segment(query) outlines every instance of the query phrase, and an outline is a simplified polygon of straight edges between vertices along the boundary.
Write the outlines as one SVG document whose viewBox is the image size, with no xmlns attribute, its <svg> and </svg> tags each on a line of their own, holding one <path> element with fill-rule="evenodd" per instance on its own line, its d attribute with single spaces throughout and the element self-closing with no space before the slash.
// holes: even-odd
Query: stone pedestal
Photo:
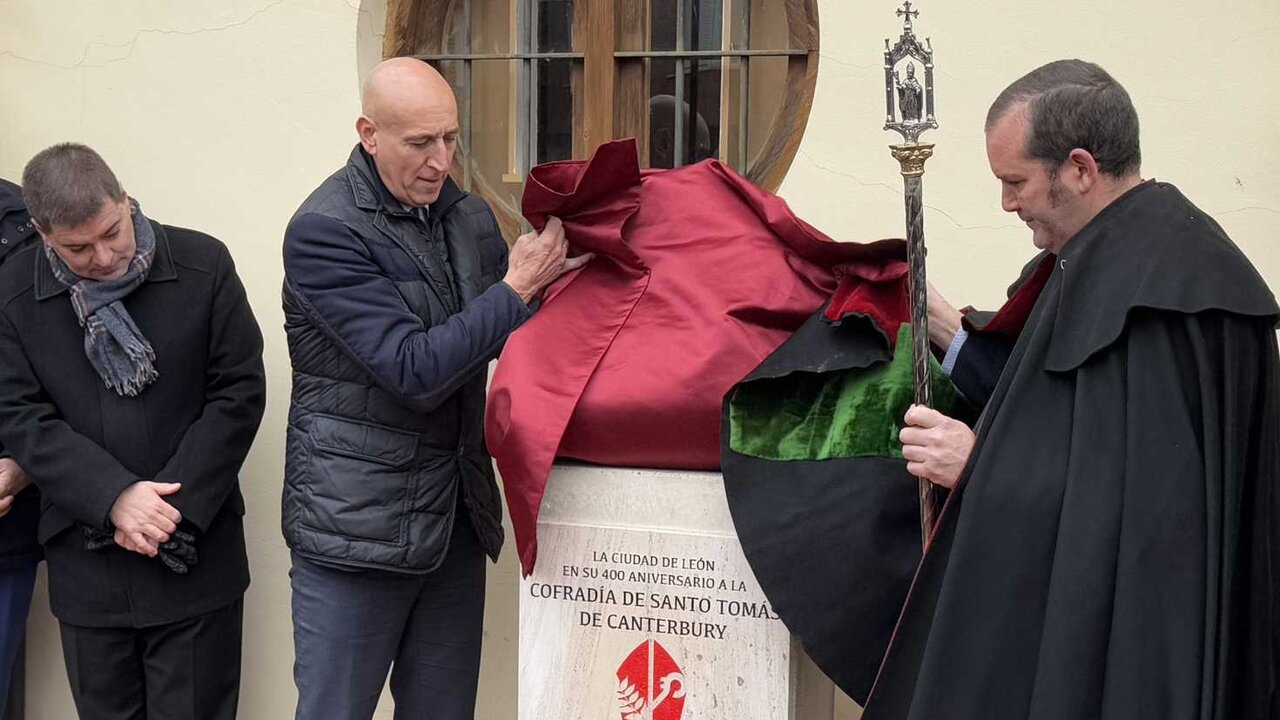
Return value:
<svg viewBox="0 0 1280 720">
<path fill-rule="evenodd" d="M 719 474 L 610 468 L 566 465 L 553 469 L 539 522 L 539 558 L 534 574 L 521 582 L 519 720 L 832 720 L 835 688 L 807 657 L 770 608 L 738 546 Z"/>
</svg>

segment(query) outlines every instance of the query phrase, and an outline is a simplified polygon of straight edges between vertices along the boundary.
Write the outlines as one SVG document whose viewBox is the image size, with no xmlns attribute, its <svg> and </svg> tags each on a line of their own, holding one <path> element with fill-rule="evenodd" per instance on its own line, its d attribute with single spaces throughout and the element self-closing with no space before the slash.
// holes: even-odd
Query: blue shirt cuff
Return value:
<svg viewBox="0 0 1280 720">
<path fill-rule="evenodd" d="M 950 376 L 957 360 L 960 351 L 968 336 L 967 332 L 964 328 L 960 328 L 955 335 L 942 362 L 942 366 L 945 372 Z"/>
</svg>

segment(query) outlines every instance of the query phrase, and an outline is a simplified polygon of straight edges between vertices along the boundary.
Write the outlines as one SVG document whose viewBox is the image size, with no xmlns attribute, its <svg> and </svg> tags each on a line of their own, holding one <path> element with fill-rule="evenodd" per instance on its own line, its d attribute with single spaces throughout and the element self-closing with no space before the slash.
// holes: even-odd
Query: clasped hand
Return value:
<svg viewBox="0 0 1280 720">
<path fill-rule="evenodd" d="M 161 544 L 167 542 L 181 520 L 181 513 L 163 498 L 179 491 L 180 483 L 160 483 L 148 481 L 139 481 L 129 486 L 119 495 L 110 512 L 110 519 L 115 528 L 114 540 L 121 548 L 150 557 L 157 556 Z"/>
<path fill-rule="evenodd" d="M 7 515 L 12 509 L 16 497 L 29 483 L 28 477 L 15 461 L 10 458 L 2 458 L 0 462 L 0 517 Z"/>
</svg>

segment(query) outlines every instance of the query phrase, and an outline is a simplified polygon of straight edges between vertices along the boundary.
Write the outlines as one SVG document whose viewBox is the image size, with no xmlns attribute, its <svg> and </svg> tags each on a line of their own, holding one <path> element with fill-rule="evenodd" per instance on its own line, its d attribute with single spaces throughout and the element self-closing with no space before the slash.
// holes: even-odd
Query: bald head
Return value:
<svg viewBox="0 0 1280 720">
<path fill-rule="evenodd" d="M 437 198 L 451 165 L 458 138 L 457 106 L 454 94 L 446 79 L 436 70 L 421 60 L 401 57 L 385 61 L 376 66 L 365 80 L 362 91 L 362 116 L 356 121 L 361 144 L 374 161 L 381 179 L 394 196 L 403 203 L 415 206 L 428 205 Z"/>
<path fill-rule="evenodd" d="M 456 114 L 456 103 L 453 92 L 445 78 L 434 68 L 422 61 L 406 57 L 398 57 L 381 62 L 367 76 L 362 88 L 362 113 L 375 121 L 389 113 L 399 113 L 425 105 L 445 105 L 453 107 Z"/>
</svg>

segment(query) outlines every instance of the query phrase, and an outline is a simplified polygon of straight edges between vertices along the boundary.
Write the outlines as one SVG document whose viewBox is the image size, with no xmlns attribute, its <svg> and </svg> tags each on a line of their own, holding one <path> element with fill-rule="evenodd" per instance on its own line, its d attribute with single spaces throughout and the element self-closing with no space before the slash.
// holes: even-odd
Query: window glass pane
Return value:
<svg viewBox="0 0 1280 720">
<path fill-rule="evenodd" d="M 721 129 L 721 79 L 719 59 L 689 59 L 681 63 L 672 58 L 657 58 L 650 63 L 649 116 L 649 167 L 670 168 L 680 164 L 690 164 L 718 155 Z M 680 162 L 677 164 L 676 111 L 682 112 L 681 121 L 683 135 Z M 676 76 L 677 68 L 682 66 L 683 75 L 682 100 L 677 100 Z"/>
<path fill-rule="evenodd" d="M 741 112 L 743 95 L 742 76 L 747 60 L 740 58 L 730 58 L 723 61 L 724 74 L 723 95 L 722 137 L 720 157 L 736 170 L 744 172 L 744 151 L 740 142 L 743 124 L 746 119 Z"/>
<path fill-rule="evenodd" d="M 648 97 L 649 119 L 649 168 L 672 168 L 674 164 L 674 143 L 675 105 L 674 92 L 676 62 L 669 58 L 657 58 L 649 61 L 649 86 Z"/>
<path fill-rule="evenodd" d="M 459 114 L 465 138 L 460 153 L 460 168 L 455 169 L 455 180 L 472 191 L 480 192 L 495 205 L 501 205 L 512 211 L 518 210 L 523 178 L 518 172 L 517 140 L 519 107 L 516 100 L 520 80 L 519 61 L 489 60 L 470 62 L 469 72 L 461 61 L 440 62 L 441 70 L 454 88 L 459 101 Z"/>
<path fill-rule="evenodd" d="M 650 12 L 649 49 L 661 51 L 671 51 L 676 49 L 676 26 L 677 0 L 650 0 Z"/>
<path fill-rule="evenodd" d="M 734 169 L 745 174 L 761 152 L 778 122 L 779 116 L 784 109 L 791 60 L 786 57 L 773 57 L 758 56 L 748 59 L 729 59 L 725 61 L 725 81 L 723 85 L 723 129 L 720 154 Z M 749 86 L 745 89 L 747 106 L 743 106 L 742 72 L 744 67 L 748 68 Z M 746 136 L 742 136 L 744 123 Z"/>
<path fill-rule="evenodd" d="M 792 49 L 791 39 L 792 35 L 786 7 L 786 3 L 775 0 L 751 0 L 750 17 L 750 50 L 767 50 Z"/>
<path fill-rule="evenodd" d="M 469 102 L 470 98 L 469 87 L 467 79 L 467 63 L 460 60 L 431 60 L 426 63 L 437 69 L 445 78 L 453 89 L 457 100 L 459 120 L 464 123 L 470 112 Z M 466 128 L 462 127 L 462 142 L 466 143 Z"/>
<path fill-rule="evenodd" d="M 721 99 L 722 91 L 720 59 L 700 59 L 687 62 L 686 101 L 694 112 L 693 121 L 685 123 L 684 163 L 689 164 L 718 156 L 721 131 Z"/>
<path fill-rule="evenodd" d="M 800 39 L 811 34 L 804 27 L 792 27 L 792 21 L 800 22 L 787 10 L 787 4 L 778 0 L 721 0 L 724 6 L 722 11 L 730 38 L 730 47 L 737 50 L 773 50 L 806 49 Z"/>
<path fill-rule="evenodd" d="M 573 90 L 573 74 L 575 61 L 566 59 L 548 59 L 538 61 L 537 86 L 538 101 L 537 108 L 537 162 L 542 163 L 573 158 L 574 97 Z"/>
<path fill-rule="evenodd" d="M 789 61 L 787 57 L 752 57 L 749 62 L 749 81 L 747 123 L 747 165 L 734 167 L 745 173 L 764 147 L 775 122 L 782 109 L 782 103 L 786 95 Z"/>
<path fill-rule="evenodd" d="M 444 77 L 454 91 L 458 107 L 458 116 L 460 124 L 460 137 L 457 151 L 453 159 L 451 174 L 459 185 L 465 188 L 469 182 L 464 157 L 468 139 L 467 119 L 471 114 L 467 75 L 467 63 L 463 61 L 447 61 L 431 60 L 426 63 L 438 70 Z"/>
<path fill-rule="evenodd" d="M 538 17 L 537 34 L 537 51 L 542 52 L 573 52 L 574 0 L 536 0 Z"/>
<path fill-rule="evenodd" d="M 450 8 L 448 26 L 444 47 L 446 52 L 457 54 L 494 54 L 514 52 L 517 28 L 515 22 L 516 3 L 524 0 L 454 0 Z"/>
<path fill-rule="evenodd" d="M 724 30 L 724 0 L 683 0 L 683 4 L 675 0 L 650 0 L 650 49 L 664 51 L 677 50 L 676 35 L 678 5 L 683 5 L 683 50 L 721 50 Z"/>
<path fill-rule="evenodd" d="M 721 12 L 725 16 L 726 28 L 730 39 L 729 46 L 735 50 L 742 50 L 751 49 L 747 40 L 747 32 L 750 22 L 750 15 L 752 8 L 752 0 L 724 0 L 724 7 Z"/>
<path fill-rule="evenodd" d="M 724 30 L 723 19 L 723 0 L 685 0 L 686 7 L 685 30 L 686 28 L 685 49 L 699 51 L 720 50 L 722 46 L 722 38 Z"/>
</svg>

